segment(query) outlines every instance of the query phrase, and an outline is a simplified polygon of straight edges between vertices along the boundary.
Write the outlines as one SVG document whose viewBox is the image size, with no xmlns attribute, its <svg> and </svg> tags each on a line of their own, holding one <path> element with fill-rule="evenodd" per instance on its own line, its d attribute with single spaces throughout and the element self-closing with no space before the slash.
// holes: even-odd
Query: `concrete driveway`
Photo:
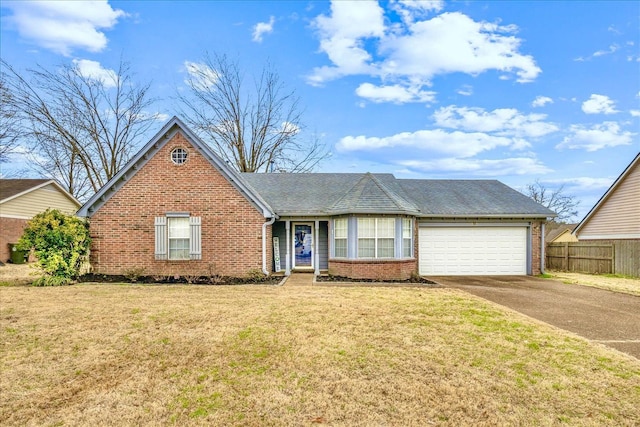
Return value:
<svg viewBox="0 0 640 427">
<path fill-rule="evenodd" d="M 552 280 L 526 276 L 448 276 L 428 278 L 444 286 L 463 290 L 475 295 L 505 306 L 534 318 L 619 350 L 640 359 L 640 297 L 577 285 L 568 285 Z"/>
</svg>

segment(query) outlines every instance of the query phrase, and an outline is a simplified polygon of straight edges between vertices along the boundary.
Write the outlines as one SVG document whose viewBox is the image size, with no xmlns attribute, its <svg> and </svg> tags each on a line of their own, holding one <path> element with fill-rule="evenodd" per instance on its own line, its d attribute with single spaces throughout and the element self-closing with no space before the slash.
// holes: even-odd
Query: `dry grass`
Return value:
<svg viewBox="0 0 640 427">
<path fill-rule="evenodd" d="M 640 278 L 626 277 L 611 275 L 586 274 L 555 271 L 547 271 L 551 278 L 562 281 L 567 284 L 576 284 L 593 287 L 640 296 Z"/>
<path fill-rule="evenodd" d="M 539 323 L 458 291 L 444 289 L 233 286 L 229 287 L 122 285 L 82 285 L 56 288 L 0 287 L 0 425 L 289 425 L 475 425 L 637 425 L 640 421 L 640 361 Z"/>
<path fill-rule="evenodd" d="M 0 267 L 0 286 L 18 286 L 30 284 L 38 277 L 42 274 L 41 272 L 35 263 L 21 264 L 12 264 L 8 263 Z"/>
</svg>

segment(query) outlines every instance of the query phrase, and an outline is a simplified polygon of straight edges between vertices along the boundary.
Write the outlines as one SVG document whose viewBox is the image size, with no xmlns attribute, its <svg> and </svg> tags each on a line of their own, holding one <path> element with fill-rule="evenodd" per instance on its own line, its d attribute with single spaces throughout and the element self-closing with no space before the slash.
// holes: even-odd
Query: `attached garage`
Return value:
<svg viewBox="0 0 640 427">
<path fill-rule="evenodd" d="M 526 275 L 528 271 L 528 244 L 528 226 L 507 226 L 503 224 L 493 225 L 466 225 L 427 226 L 419 228 L 419 275 Z"/>
</svg>

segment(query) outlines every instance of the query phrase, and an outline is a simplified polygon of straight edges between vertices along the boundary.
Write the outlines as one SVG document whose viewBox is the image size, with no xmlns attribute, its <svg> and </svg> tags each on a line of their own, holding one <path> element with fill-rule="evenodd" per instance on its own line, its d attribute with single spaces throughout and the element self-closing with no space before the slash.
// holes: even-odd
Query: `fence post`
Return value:
<svg viewBox="0 0 640 427">
<path fill-rule="evenodd" d="M 564 271 L 569 271 L 569 244 L 570 243 L 566 242 L 564 244 L 564 258 L 565 256 L 564 265 Z"/>
</svg>

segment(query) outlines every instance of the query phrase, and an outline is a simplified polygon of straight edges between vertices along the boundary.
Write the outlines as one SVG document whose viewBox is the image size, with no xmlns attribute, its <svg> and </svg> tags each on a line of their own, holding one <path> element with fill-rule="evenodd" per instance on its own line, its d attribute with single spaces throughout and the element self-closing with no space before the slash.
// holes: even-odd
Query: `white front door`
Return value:
<svg viewBox="0 0 640 427">
<path fill-rule="evenodd" d="M 314 252 L 313 223 L 293 223 L 292 232 L 293 236 L 292 237 L 293 268 L 303 268 L 314 269 Z"/>
</svg>

